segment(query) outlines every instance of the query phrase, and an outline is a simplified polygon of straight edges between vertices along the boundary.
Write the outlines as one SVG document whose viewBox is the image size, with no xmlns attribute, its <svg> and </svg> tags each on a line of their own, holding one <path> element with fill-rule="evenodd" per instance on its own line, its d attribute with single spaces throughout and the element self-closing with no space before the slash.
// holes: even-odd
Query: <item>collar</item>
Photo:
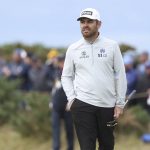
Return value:
<svg viewBox="0 0 150 150">
<path fill-rule="evenodd" d="M 91 41 L 86 40 L 83 38 L 85 42 L 86 43 L 91 45 L 95 43 L 101 39 L 100 33 L 98 31 L 98 36 L 97 37 L 94 41 L 90 42 Z"/>
</svg>

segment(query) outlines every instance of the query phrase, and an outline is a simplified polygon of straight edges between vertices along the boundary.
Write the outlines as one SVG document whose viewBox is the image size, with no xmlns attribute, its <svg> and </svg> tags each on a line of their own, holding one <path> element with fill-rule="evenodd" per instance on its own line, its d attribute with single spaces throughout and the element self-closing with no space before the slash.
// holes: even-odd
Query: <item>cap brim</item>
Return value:
<svg viewBox="0 0 150 150">
<path fill-rule="evenodd" d="M 76 21 L 80 21 L 81 17 L 80 17 L 76 19 L 78 20 Z"/>
<path fill-rule="evenodd" d="M 80 17 L 76 20 L 79 21 L 83 18 L 92 19 L 90 20 L 95 20 L 95 19 L 85 16 L 81 17 Z"/>
<path fill-rule="evenodd" d="M 93 20 L 99 20 L 99 21 L 101 20 L 97 19 L 87 16 L 84 16 L 77 18 L 77 21 L 79 21 L 83 18 L 87 18 Z"/>
</svg>

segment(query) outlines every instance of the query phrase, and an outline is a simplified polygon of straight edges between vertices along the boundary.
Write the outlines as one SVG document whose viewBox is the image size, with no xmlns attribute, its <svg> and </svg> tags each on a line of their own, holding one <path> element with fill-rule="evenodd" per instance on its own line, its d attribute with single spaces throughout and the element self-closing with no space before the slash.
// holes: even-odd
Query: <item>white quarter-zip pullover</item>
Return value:
<svg viewBox="0 0 150 150">
<path fill-rule="evenodd" d="M 62 79 L 62 84 L 67 97 L 70 102 L 76 98 L 82 101 L 98 107 L 113 107 L 116 105 L 123 108 L 125 101 L 125 97 L 127 86 L 125 71 L 124 65 L 121 53 L 118 45 L 115 41 L 102 37 L 98 37 L 92 45 L 83 38 L 79 41 L 71 45 L 68 49 L 66 53 L 66 57 L 65 61 L 61 81 Z"/>
</svg>

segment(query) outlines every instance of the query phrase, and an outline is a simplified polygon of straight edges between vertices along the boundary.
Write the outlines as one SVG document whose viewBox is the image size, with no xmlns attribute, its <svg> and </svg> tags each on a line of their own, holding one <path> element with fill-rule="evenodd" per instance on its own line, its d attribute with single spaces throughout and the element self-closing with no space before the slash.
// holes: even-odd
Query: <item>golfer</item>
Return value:
<svg viewBox="0 0 150 150">
<path fill-rule="evenodd" d="M 88 8 L 80 12 L 80 17 L 76 20 L 80 22 L 80 27 L 83 38 L 70 46 L 67 51 L 62 75 L 61 79 L 64 90 L 67 96 L 68 102 L 66 108 L 68 111 L 71 110 L 75 126 L 75 127 L 81 150 L 96 150 L 96 140 L 98 140 L 99 146 L 99 150 L 114 150 L 114 140 L 113 131 L 116 124 L 114 120 L 118 119 L 123 112 L 123 107 L 125 103 L 125 97 L 127 86 L 126 79 L 125 70 L 121 53 L 118 45 L 115 41 L 102 37 L 101 33 L 98 31 L 101 26 L 101 19 L 98 11 L 92 8 Z"/>
</svg>

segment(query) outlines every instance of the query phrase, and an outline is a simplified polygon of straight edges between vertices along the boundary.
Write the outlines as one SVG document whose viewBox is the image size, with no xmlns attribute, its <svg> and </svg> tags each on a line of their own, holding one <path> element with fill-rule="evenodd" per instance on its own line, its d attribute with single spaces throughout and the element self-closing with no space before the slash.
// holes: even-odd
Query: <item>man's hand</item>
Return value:
<svg viewBox="0 0 150 150">
<path fill-rule="evenodd" d="M 120 115 L 124 114 L 123 113 L 123 108 L 121 108 L 117 106 L 115 106 L 114 113 L 114 118 L 117 119 L 121 116 Z"/>
<path fill-rule="evenodd" d="M 66 109 L 66 111 L 70 111 L 70 109 L 75 99 L 72 100 L 67 102 Z"/>
</svg>

